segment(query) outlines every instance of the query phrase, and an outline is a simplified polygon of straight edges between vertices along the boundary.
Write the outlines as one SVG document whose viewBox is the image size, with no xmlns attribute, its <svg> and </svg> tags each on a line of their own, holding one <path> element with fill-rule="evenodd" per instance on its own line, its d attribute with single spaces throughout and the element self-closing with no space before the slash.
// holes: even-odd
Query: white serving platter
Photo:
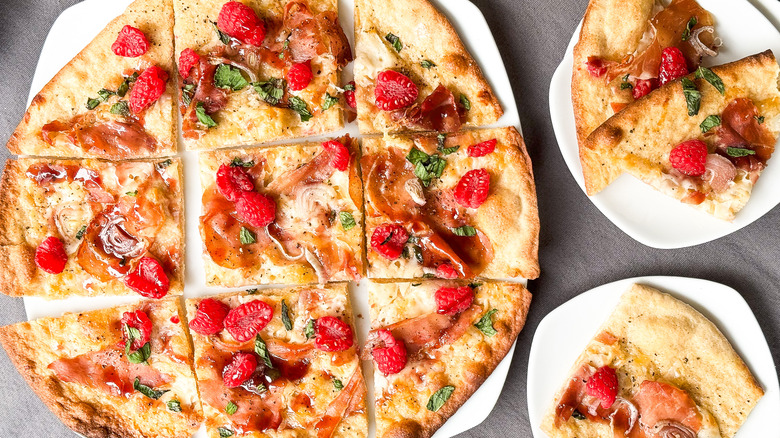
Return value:
<svg viewBox="0 0 780 438">
<path fill-rule="evenodd" d="M 63 11 L 53 25 L 44 44 L 32 82 L 28 103 L 47 82 L 105 27 L 109 21 L 123 12 L 131 0 L 86 0 Z M 453 22 L 467 47 L 478 62 L 504 108 L 504 114 L 494 126 L 514 126 L 520 129 L 520 120 L 508 76 L 494 39 L 488 25 L 479 9 L 467 0 L 433 0 L 434 4 Z M 198 219 L 201 212 L 201 195 L 196 152 L 183 151 L 183 143 L 179 137 L 180 155 L 184 160 L 186 263 L 184 294 L 186 298 L 202 296 L 232 290 L 206 286 L 201 254 L 202 246 L 198 229 Z M 447 438 L 477 426 L 489 415 L 496 403 L 504 385 L 514 351 L 514 346 L 496 369 L 481 387 L 445 425 L 436 432 L 434 438 Z M 47 301 L 40 298 L 24 297 L 27 319 L 60 315 L 65 312 L 92 310 L 137 301 L 137 296 L 81 298 L 80 297 L 57 301 Z M 349 285 L 355 314 L 359 341 L 363 344 L 369 330 L 368 281 L 364 280 L 359 283 Z M 353 0 L 339 0 L 340 21 L 354 48 L 354 5 Z M 373 370 L 370 362 L 363 362 L 363 368 L 369 391 L 369 414 L 373 419 Z M 348 134 L 360 138 L 356 123 L 352 123 L 342 130 L 327 137 Z M 204 427 L 194 437 L 206 438 Z M 374 436 L 373 420 L 370 424 L 370 437 Z M 351 75 L 351 66 L 345 74 Z"/>
<path fill-rule="evenodd" d="M 776 190 L 780 183 L 780 167 L 773 159 L 754 188 L 750 201 L 733 222 L 722 221 L 660 193 L 626 173 L 601 192 L 589 198 L 602 213 L 630 237 L 648 246 L 665 249 L 686 247 L 708 242 L 732 233 L 752 223 L 780 203 L 780 191 Z M 780 56 L 780 33 L 765 16 L 745 0 L 699 0 L 700 4 L 712 13 L 716 21 L 716 30 L 724 43 L 718 56 L 704 63 L 708 65 L 730 62 L 771 48 L 776 56 Z M 561 63 L 553 75 L 550 86 L 550 111 L 552 123 L 560 150 L 569 169 L 579 186 L 585 191 L 582 170 L 579 158 L 571 96 L 571 76 L 573 64 L 573 48 L 579 38 L 580 26 L 575 31 Z M 780 13 L 775 1 L 762 0 L 762 7 L 769 13 Z M 763 3 L 773 3 L 764 8 Z"/>
<path fill-rule="evenodd" d="M 728 286 L 705 280 L 681 277 L 656 276 L 625 279 L 597 287 L 570 300 L 549 313 L 540 323 L 534 336 L 529 357 L 527 396 L 529 417 L 535 438 L 547 438 L 540 428 L 541 420 L 554 401 L 555 394 L 567 379 L 569 371 L 583 350 L 612 312 L 622 294 L 628 290 L 632 284 L 637 283 L 653 287 L 670 294 L 692 306 L 712 321 L 728 339 L 747 365 L 765 391 L 764 397 L 760 400 L 735 438 L 780 436 L 780 423 L 777 418 L 780 407 L 780 389 L 773 359 L 763 333 L 752 311 L 739 293 Z"/>
</svg>

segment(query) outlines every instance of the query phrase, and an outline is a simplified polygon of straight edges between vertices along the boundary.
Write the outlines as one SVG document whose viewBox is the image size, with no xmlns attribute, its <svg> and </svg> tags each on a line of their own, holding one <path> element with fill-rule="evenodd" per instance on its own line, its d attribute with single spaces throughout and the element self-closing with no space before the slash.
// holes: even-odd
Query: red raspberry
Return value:
<svg viewBox="0 0 780 438">
<path fill-rule="evenodd" d="M 379 73 L 376 80 L 375 93 L 375 98 L 376 106 L 381 110 L 390 111 L 409 106 L 418 98 L 418 88 L 410 78 L 400 73 L 393 70 L 386 70 Z"/>
<path fill-rule="evenodd" d="M 336 140 L 331 140 L 323 143 L 323 146 L 327 152 L 331 155 L 331 165 L 336 169 L 340 171 L 346 171 L 349 165 L 350 159 L 350 152 L 342 143 Z"/>
<path fill-rule="evenodd" d="M 222 371 L 224 385 L 230 388 L 235 388 L 240 386 L 245 381 L 250 378 L 257 368 L 257 360 L 254 354 L 242 352 L 233 354 L 231 362 L 226 365 Z"/>
<path fill-rule="evenodd" d="M 179 324 L 180 322 L 180 317 L 179 319 L 178 315 L 173 315 L 170 319 L 171 322 L 175 324 Z"/>
<path fill-rule="evenodd" d="M 163 297 L 168 293 L 169 287 L 169 280 L 164 271 L 162 266 L 156 259 L 149 257 L 142 257 L 137 264 L 136 269 L 128 274 L 124 279 L 125 284 L 140 295 L 145 297 L 158 299 Z"/>
<path fill-rule="evenodd" d="M 199 63 L 201 57 L 193 50 L 189 48 L 183 50 L 180 54 L 178 67 L 180 75 L 184 78 L 188 77 L 192 67 Z"/>
<path fill-rule="evenodd" d="M 316 334 L 315 341 L 315 345 L 321 350 L 329 352 L 336 352 L 348 349 L 353 345 L 353 333 L 351 327 L 347 324 L 339 319 L 331 316 L 325 316 L 317 319 L 315 328 Z"/>
<path fill-rule="evenodd" d="M 458 273 L 453 267 L 450 263 L 441 263 L 436 269 L 436 276 L 439 278 L 450 279 L 454 279 L 458 277 Z"/>
<path fill-rule="evenodd" d="M 681 50 L 675 47 L 666 47 L 661 54 L 661 62 L 659 70 L 659 75 L 660 85 L 662 86 L 667 83 L 684 76 L 689 73 L 686 60 Z"/>
<path fill-rule="evenodd" d="M 131 110 L 135 113 L 139 113 L 159 99 L 166 89 L 166 82 L 168 79 L 168 74 L 163 70 L 156 66 L 152 66 L 143 71 L 134 84 L 129 94 L 129 105 Z"/>
<path fill-rule="evenodd" d="M 591 396 L 598 398 L 601 402 L 602 408 L 607 409 L 612 406 L 616 399 L 618 391 L 618 382 L 616 373 L 614 369 L 608 366 L 603 366 L 597 370 L 595 374 L 587 381 L 586 386 L 587 393 Z"/>
<path fill-rule="evenodd" d="M 299 91 L 304 89 L 308 86 L 312 79 L 312 73 L 310 65 L 310 60 L 302 63 L 294 63 L 290 68 L 286 76 L 288 84 L 288 88 L 293 91 Z"/>
<path fill-rule="evenodd" d="M 240 196 L 246 192 L 253 191 L 255 187 L 251 177 L 243 166 L 233 166 L 226 164 L 222 164 L 218 170 L 216 177 L 216 182 L 219 192 L 229 201 L 236 202 Z"/>
<path fill-rule="evenodd" d="M 147 314 L 143 310 L 138 310 L 133 312 L 124 312 L 121 319 L 123 344 L 127 346 L 127 333 L 124 329 L 124 325 L 137 329 L 140 333 L 140 337 L 134 339 L 130 347 L 130 351 L 136 351 L 143 347 L 150 340 L 152 328 L 152 323 Z"/>
<path fill-rule="evenodd" d="M 492 139 L 485 141 L 468 147 L 468 155 L 471 157 L 481 157 L 489 154 L 493 152 L 497 144 L 497 139 Z"/>
<path fill-rule="evenodd" d="M 353 89 L 349 90 L 345 90 L 344 92 L 344 96 L 347 103 L 351 108 L 355 109 L 356 107 L 356 101 L 355 94 L 356 86 L 355 81 L 351 81 L 347 84 Z"/>
<path fill-rule="evenodd" d="M 221 331 L 224 326 L 224 321 L 227 315 L 230 310 L 229 306 L 222 302 L 211 298 L 206 298 L 199 302 L 195 317 L 189 323 L 190 330 L 202 335 L 213 335 Z"/>
<path fill-rule="evenodd" d="M 404 227 L 397 224 L 385 223 L 374 229 L 371 239 L 371 244 L 375 251 L 387 259 L 394 260 L 401 256 L 404 247 L 409 238 L 408 233 Z"/>
<path fill-rule="evenodd" d="M 272 318 L 273 314 L 273 308 L 265 302 L 258 300 L 254 300 L 243 304 L 229 311 L 224 320 L 224 325 L 227 331 L 239 342 L 245 342 L 251 340 L 261 330 L 265 327 Z"/>
<path fill-rule="evenodd" d="M 475 169 L 468 172 L 461 178 L 456 187 L 454 192 L 454 196 L 456 200 L 460 205 L 471 208 L 478 208 L 487 199 L 490 187 L 490 174 L 484 169 Z"/>
<path fill-rule="evenodd" d="M 263 228 L 275 220 L 276 204 L 272 199 L 264 195 L 254 191 L 249 191 L 241 193 L 236 202 L 236 211 L 241 220 L 253 226 Z"/>
<path fill-rule="evenodd" d="M 683 173 L 690 176 L 700 176 L 704 174 L 705 170 L 706 159 L 708 152 L 706 144 L 699 140 L 689 140 L 674 147 L 669 154 L 669 159 L 673 167 Z"/>
<path fill-rule="evenodd" d="M 264 21 L 259 18 L 253 9 L 248 6 L 236 1 L 229 1 L 223 5 L 219 13 L 217 21 L 217 25 L 220 30 L 230 36 L 248 44 L 256 46 L 261 46 L 266 34 L 266 26 Z"/>
<path fill-rule="evenodd" d="M 646 95 L 650 93 L 654 89 L 658 88 L 658 80 L 655 78 L 644 80 L 639 78 L 633 88 L 632 93 L 634 99 L 637 100 Z"/>
<path fill-rule="evenodd" d="M 448 287 L 440 287 L 435 293 L 435 298 L 437 305 L 437 313 L 442 314 L 457 314 L 469 308 L 473 302 L 474 296 L 473 290 L 469 286 L 456 287 L 458 288 Z"/>
<path fill-rule="evenodd" d="M 143 32 L 136 28 L 129 25 L 125 25 L 118 34 L 117 38 L 111 47 L 113 52 L 118 56 L 129 57 L 137 57 L 143 55 L 148 51 L 150 44 Z"/>
<path fill-rule="evenodd" d="M 60 274 L 64 269 L 68 258 L 62 241 L 58 238 L 53 236 L 48 236 L 36 249 L 34 259 L 37 266 L 42 270 L 51 274 Z"/>
<path fill-rule="evenodd" d="M 607 72 L 607 68 L 604 64 L 603 60 L 599 58 L 595 57 L 589 57 L 586 63 L 588 72 L 594 77 L 602 77 Z"/>
<path fill-rule="evenodd" d="M 377 333 L 379 342 L 385 346 L 374 348 L 372 352 L 373 359 L 379 371 L 386 375 L 396 374 L 401 371 L 405 367 L 407 360 L 407 352 L 404 343 L 399 341 L 394 338 L 389 330 L 385 329 L 380 329 Z"/>
</svg>

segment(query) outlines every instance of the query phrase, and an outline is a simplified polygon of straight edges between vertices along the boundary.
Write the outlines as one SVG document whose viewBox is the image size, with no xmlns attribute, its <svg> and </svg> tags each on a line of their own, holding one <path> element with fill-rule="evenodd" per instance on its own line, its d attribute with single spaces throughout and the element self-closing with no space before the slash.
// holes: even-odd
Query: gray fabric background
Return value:
<svg viewBox="0 0 780 438">
<path fill-rule="evenodd" d="M 758 221 L 738 232 L 714 242 L 682 250 L 655 250 L 636 243 L 605 218 L 591 203 L 575 183 L 560 155 L 549 119 L 548 96 L 549 81 L 587 4 L 587 0 L 472 0 L 484 13 L 497 42 L 513 85 L 525 136 L 534 165 L 542 226 L 540 253 L 543 276 L 529 285 L 534 297 L 526 327 L 522 333 L 502 395 L 492 415 L 480 426 L 462 435 L 470 437 L 531 437 L 526 403 L 526 376 L 529 350 L 534 331 L 541 319 L 554 308 L 580 293 L 596 286 L 623 278 L 644 275 L 673 275 L 703 278 L 726 284 L 741 292 L 754 312 L 767 337 L 776 365 L 780 362 L 780 261 L 780 209 L 776 208 Z M 77 1 L 73 0 L 3 0 L 0 5 L 0 141 L 6 141 L 23 114 L 32 76 L 46 34 L 60 12 Z M 72 435 L 29 389 L 2 352 L 0 356 L 0 434 L 7 436 L 45 437 L 67 437 Z M 0 296 L 0 326 L 26 320 L 22 300 Z M 0 153 L 3 159 L 8 153 L 3 147 Z"/>
</svg>

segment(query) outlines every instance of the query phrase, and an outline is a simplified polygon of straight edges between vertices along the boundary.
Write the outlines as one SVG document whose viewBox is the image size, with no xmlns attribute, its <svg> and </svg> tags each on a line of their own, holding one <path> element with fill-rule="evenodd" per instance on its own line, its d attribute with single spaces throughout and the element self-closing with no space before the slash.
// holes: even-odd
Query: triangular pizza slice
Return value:
<svg viewBox="0 0 780 438">
<path fill-rule="evenodd" d="M 369 291 L 371 330 L 363 353 L 366 359 L 373 358 L 377 438 L 409 437 L 422 438 L 432 436 L 477 390 L 507 354 L 524 325 L 532 295 L 520 284 L 499 282 L 469 283 L 458 281 L 432 280 L 419 283 L 371 283 Z"/>
<path fill-rule="evenodd" d="M 711 69 L 700 68 L 694 73 L 671 82 L 613 116 L 589 136 L 582 145 L 580 154 L 588 195 L 595 195 L 623 173 L 629 173 L 665 194 L 725 220 L 732 220 L 748 201 L 753 187 L 772 154 L 780 131 L 780 91 L 778 87 L 779 67 L 771 50 Z"/>
<path fill-rule="evenodd" d="M 8 148 L 12 153 L 28 155 L 121 159 L 172 155 L 176 153 L 175 89 L 173 51 L 173 10 L 171 0 L 135 0 L 124 13 L 112 21 L 35 96 L 23 119 L 9 139 Z"/>
<path fill-rule="evenodd" d="M 354 71 L 359 130 L 364 134 L 387 132 L 422 131 L 455 132 L 462 126 L 482 126 L 495 123 L 503 113 L 499 102 L 474 59 L 467 50 L 447 17 L 439 11 L 427 0 L 356 0 L 355 7 L 356 57 Z"/>
<path fill-rule="evenodd" d="M 59 419 L 76 432 L 90 438 L 114 436 L 185 438 L 192 436 L 202 422 L 202 412 L 192 365 L 192 352 L 184 323 L 184 308 L 173 298 L 93 311 L 67 314 L 58 318 L 44 318 L 0 328 L 0 341 L 14 364 L 31 387 Z"/>
</svg>

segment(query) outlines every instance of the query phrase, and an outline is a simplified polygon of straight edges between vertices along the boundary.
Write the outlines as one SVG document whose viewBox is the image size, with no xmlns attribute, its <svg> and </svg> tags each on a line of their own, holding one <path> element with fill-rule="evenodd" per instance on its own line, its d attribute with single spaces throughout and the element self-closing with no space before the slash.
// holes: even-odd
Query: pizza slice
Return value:
<svg viewBox="0 0 780 438">
<path fill-rule="evenodd" d="M 532 295 L 520 284 L 491 282 L 467 284 L 461 281 L 432 280 L 419 283 L 371 283 L 369 291 L 371 329 L 362 358 L 374 360 L 374 392 L 376 399 L 377 438 L 407 437 L 412 438 L 429 437 L 468 400 L 487 378 L 510 350 L 525 322 Z"/>
<path fill-rule="evenodd" d="M 539 224 L 534 180 L 530 161 L 522 138 L 515 128 L 462 131 L 456 134 L 426 134 L 364 139 L 361 166 L 366 200 L 365 213 L 366 239 L 370 247 L 367 252 L 368 269 L 370 278 L 407 278 L 436 277 L 449 279 L 482 277 L 489 278 L 523 277 L 533 279 L 539 276 L 538 254 Z"/>
<path fill-rule="evenodd" d="M 254 0 L 242 2 L 219 0 L 174 0 L 176 47 L 179 72 L 179 104 L 182 117 L 182 132 L 186 149 L 212 149 L 229 146 L 238 146 L 322 134 L 343 128 L 340 70 L 352 59 L 351 47 L 338 21 L 337 0 Z"/>
<path fill-rule="evenodd" d="M 13 296 L 39 296 L 49 299 L 59 299 L 74 295 L 115 295 L 136 293 L 149 298 L 160 298 L 168 294 L 180 295 L 183 290 L 184 258 L 181 161 L 177 159 L 146 161 L 113 162 L 93 160 L 20 159 L 7 161 L 0 185 L 0 292 Z"/>
<path fill-rule="evenodd" d="M 716 36 L 713 16 L 694 0 L 673 0 L 667 4 L 656 0 L 591 0 L 585 13 L 578 42 L 573 51 L 572 97 L 578 140 L 581 146 L 590 133 L 610 117 L 631 103 L 642 98 L 656 88 L 696 70 L 704 59 L 716 56 L 722 41 Z"/>
<path fill-rule="evenodd" d="M 175 81 L 168 79 L 174 74 L 173 47 L 173 8 L 170 0 L 135 0 L 124 13 L 112 21 L 34 97 L 30 106 L 8 142 L 8 149 L 15 154 L 70 157 L 95 157 L 107 159 L 120 159 L 163 156 L 176 154 L 176 123 L 174 109 Z"/>
<path fill-rule="evenodd" d="M 773 153 L 780 129 L 780 91 L 778 87 L 779 67 L 771 50 L 711 69 L 700 67 L 695 73 L 669 83 L 647 97 L 628 106 L 597 129 L 582 144 L 580 154 L 588 195 L 596 194 L 623 173 L 629 173 L 667 195 L 694 206 L 721 219 L 732 220 L 748 201 L 754 185 Z"/>
<path fill-rule="evenodd" d="M 504 112 L 477 64 L 464 46 L 449 20 L 427 0 L 356 0 L 355 7 L 356 57 L 354 71 L 356 87 L 355 95 L 360 133 L 364 134 L 415 131 L 456 132 L 463 126 L 473 127 L 494 124 Z"/>
<path fill-rule="evenodd" d="M 233 293 L 186 301 L 195 354 L 195 366 L 209 437 L 218 438 L 236 435 L 251 437 L 312 436 L 323 437 L 367 437 L 366 389 L 358 357 L 351 310 L 346 282 L 315 288 L 302 287 L 297 288 L 252 290 L 247 293 Z"/>
<path fill-rule="evenodd" d="M 203 211 L 200 220 L 200 229 L 205 248 L 204 255 L 207 285 L 232 286 L 275 283 L 308 284 L 318 282 L 359 280 L 363 274 L 362 190 L 356 162 L 358 142 L 346 136 L 320 143 L 309 143 L 258 149 L 238 149 L 200 154 L 201 181 L 203 189 Z"/>
<path fill-rule="evenodd" d="M 621 298 L 615 310 L 577 360 L 570 373 L 570 377 L 555 397 L 555 401 L 542 421 L 542 428 L 551 438 L 596 437 L 610 438 L 617 437 L 733 437 L 764 393 L 742 360 L 716 326 L 704 316 L 688 305 L 667 294 L 642 285 L 634 285 Z"/>
<path fill-rule="evenodd" d="M 81 313 L 70 313 L 58 318 L 44 318 L 0 328 L 0 340 L 9 357 L 30 386 L 59 419 L 76 432 L 89 438 L 118 437 L 149 437 L 184 438 L 192 436 L 202 421 L 203 417 L 192 365 L 193 358 L 184 322 L 184 310 L 176 299 L 170 298 Z"/>
</svg>

